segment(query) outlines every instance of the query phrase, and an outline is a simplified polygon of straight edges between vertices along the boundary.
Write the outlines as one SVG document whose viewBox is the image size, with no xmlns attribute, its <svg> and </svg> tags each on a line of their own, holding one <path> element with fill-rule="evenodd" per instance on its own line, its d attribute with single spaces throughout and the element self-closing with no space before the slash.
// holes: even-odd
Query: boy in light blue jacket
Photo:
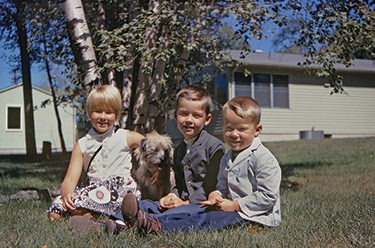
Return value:
<svg viewBox="0 0 375 248">
<path fill-rule="evenodd" d="M 210 193 L 207 201 L 201 203 L 205 206 L 212 205 L 223 211 L 236 211 L 243 219 L 269 226 L 278 226 L 281 220 L 280 209 L 280 197 L 279 190 L 281 179 L 281 170 L 276 159 L 268 149 L 263 146 L 258 136 L 262 130 L 262 126 L 260 123 L 261 110 L 257 102 L 251 98 L 247 97 L 237 97 L 228 102 L 223 108 L 223 126 L 224 140 L 231 148 L 222 159 L 218 176 L 217 190 Z"/>
<path fill-rule="evenodd" d="M 281 169 L 276 159 L 268 149 L 263 146 L 258 136 L 263 129 L 260 123 L 261 109 L 257 102 L 249 97 L 235 97 L 223 106 L 223 126 L 224 140 L 231 148 L 221 160 L 216 190 L 210 193 L 207 200 L 202 202 L 200 206 L 190 204 L 173 209 L 176 216 L 170 215 L 166 216 L 149 214 L 139 209 L 136 197 L 131 194 L 127 194 L 123 202 L 122 216 L 129 224 L 136 224 L 138 228 L 146 233 L 164 231 L 184 231 L 209 228 L 211 230 L 217 230 L 234 225 L 249 224 L 253 226 L 277 226 L 281 223 L 280 204 L 280 195 L 279 191 L 281 179 Z M 189 214 L 184 213 L 184 207 L 189 207 Z"/>
</svg>

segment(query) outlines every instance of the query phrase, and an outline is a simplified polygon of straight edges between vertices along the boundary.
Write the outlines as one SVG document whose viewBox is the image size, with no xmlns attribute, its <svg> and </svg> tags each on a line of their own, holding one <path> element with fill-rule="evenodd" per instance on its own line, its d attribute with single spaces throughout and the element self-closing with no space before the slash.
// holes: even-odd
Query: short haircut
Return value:
<svg viewBox="0 0 375 248">
<path fill-rule="evenodd" d="M 95 109 L 100 108 L 113 109 L 115 113 L 116 117 L 116 120 L 118 120 L 120 116 L 122 107 L 122 104 L 121 95 L 117 87 L 110 85 L 104 85 L 92 89 L 88 97 L 87 102 L 86 110 L 89 117 L 90 119 L 92 113 Z"/>
<path fill-rule="evenodd" d="M 260 122 L 261 116 L 261 109 L 259 105 L 255 100 L 250 97 L 240 96 L 241 97 L 236 97 L 224 104 L 222 112 L 223 116 L 226 113 L 230 110 L 233 110 L 236 114 L 250 123 L 252 123 L 257 126 Z"/>
<path fill-rule="evenodd" d="M 179 103 L 181 99 L 184 99 L 192 101 L 202 101 L 204 105 L 204 109 L 207 116 L 210 112 L 211 107 L 212 103 L 212 100 L 210 94 L 207 89 L 204 88 L 200 86 L 193 85 L 189 85 L 189 86 L 184 87 L 178 92 L 176 102 L 176 109 L 180 108 L 179 107 Z"/>
</svg>

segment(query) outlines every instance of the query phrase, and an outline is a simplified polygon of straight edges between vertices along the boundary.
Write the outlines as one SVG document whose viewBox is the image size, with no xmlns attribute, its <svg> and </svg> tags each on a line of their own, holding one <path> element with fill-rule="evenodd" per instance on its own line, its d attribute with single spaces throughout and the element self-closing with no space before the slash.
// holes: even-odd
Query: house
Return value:
<svg viewBox="0 0 375 248">
<path fill-rule="evenodd" d="M 212 110 L 214 118 L 206 130 L 220 138 L 222 137 L 221 122 L 222 118 L 220 108 L 226 101 L 237 96 L 249 96 L 257 100 L 262 109 L 261 123 L 264 127 L 260 137 L 264 141 L 296 140 L 301 138 L 303 133 L 314 131 L 322 133 L 325 138 L 366 137 L 375 136 L 375 62 L 370 60 L 354 60 L 354 66 L 347 68 L 342 65 L 337 65 L 336 70 L 343 78 L 344 91 L 348 94 L 330 94 L 332 90 L 327 79 L 318 78 L 307 73 L 305 68 L 296 65 L 304 60 L 303 55 L 260 53 L 251 53 L 242 59 L 239 51 L 231 51 L 231 57 L 236 61 L 224 63 L 223 72 L 219 75 L 214 73 L 215 66 L 209 67 L 203 72 L 212 76 L 206 85 L 210 91 L 215 105 Z M 167 129 L 176 144 L 184 138 L 178 131 L 175 121 L 171 118 L 167 123 Z M 245 76 L 246 71 L 252 72 L 250 76 Z"/>
<path fill-rule="evenodd" d="M 0 90 L 0 114 L 2 121 L 0 121 L 0 154 L 26 154 L 25 143 L 24 108 L 23 97 L 23 88 L 22 84 L 16 84 Z M 34 110 L 34 121 L 37 151 L 42 154 L 43 142 L 51 142 L 52 151 L 61 151 L 60 138 L 58 134 L 57 120 L 55 114 L 52 102 L 52 97 L 51 93 L 38 87 L 32 85 L 32 91 Z M 76 129 L 75 112 L 74 107 L 67 105 L 60 105 L 58 108 L 62 124 L 63 134 L 66 148 L 68 151 L 72 150 L 76 141 Z M 51 103 L 46 105 L 45 107 L 41 107 L 41 103 L 47 99 L 51 99 Z"/>
</svg>

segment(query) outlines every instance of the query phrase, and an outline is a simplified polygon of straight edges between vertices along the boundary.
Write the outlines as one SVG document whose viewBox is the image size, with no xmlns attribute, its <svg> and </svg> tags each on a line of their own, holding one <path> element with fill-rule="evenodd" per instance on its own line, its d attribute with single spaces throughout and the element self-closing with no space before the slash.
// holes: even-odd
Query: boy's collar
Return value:
<svg viewBox="0 0 375 248">
<path fill-rule="evenodd" d="M 205 133 L 205 129 L 202 129 L 197 135 L 192 138 L 188 140 L 184 139 L 184 143 L 188 146 L 192 146 L 199 138 L 204 131 Z"/>
<path fill-rule="evenodd" d="M 192 146 L 197 139 L 199 135 L 198 133 L 198 135 L 192 138 L 187 140 L 185 138 L 184 141 L 187 146 Z"/>
<path fill-rule="evenodd" d="M 255 137 L 251 145 L 247 148 L 244 149 L 240 151 L 235 151 L 231 150 L 231 158 L 233 162 L 237 157 L 242 156 L 242 154 L 247 154 L 245 153 L 251 152 L 257 150 L 261 143 L 259 137 Z M 247 157 L 247 155 L 244 156 Z"/>
</svg>

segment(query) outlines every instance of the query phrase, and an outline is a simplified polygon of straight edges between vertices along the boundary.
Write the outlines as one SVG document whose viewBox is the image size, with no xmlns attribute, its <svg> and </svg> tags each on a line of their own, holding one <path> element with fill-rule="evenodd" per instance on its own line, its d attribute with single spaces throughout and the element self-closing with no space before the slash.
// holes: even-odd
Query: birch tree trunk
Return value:
<svg viewBox="0 0 375 248">
<path fill-rule="evenodd" d="M 122 104 L 123 106 L 121 116 L 121 120 L 120 120 L 122 128 L 132 129 L 132 122 L 131 111 L 132 103 L 131 105 L 132 93 L 134 68 L 136 59 L 135 55 L 130 51 L 126 57 L 127 64 L 127 68 L 123 72 L 123 77 L 122 100 Z M 130 4 L 129 10 L 128 23 L 132 22 L 132 20 L 136 17 L 137 13 L 136 9 L 137 9 L 139 3 L 138 0 L 133 0 L 135 1 L 131 1 L 131 6 Z"/>
<path fill-rule="evenodd" d="M 163 133 L 168 114 L 169 111 L 173 100 L 177 90 L 177 87 L 179 84 L 188 59 L 190 54 L 190 51 L 186 48 L 185 48 L 182 53 L 180 57 L 179 65 L 178 65 L 176 73 L 174 75 L 173 82 L 170 87 L 169 87 L 167 96 L 163 103 L 163 104 L 158 115 L 158 118 L 156 124 L 155 130 L 159 133 Z"/>
<path fill-rule="evenodd" d="M 93 46 L 92 39 L 89 30 L 81 0 L 63 0 L 62 5 L 67 25 L 69 37 L 76 64 L 77 64 L 79 70 L 81 81 L 84 87 L 84 99 L 86 100 L 89 93 L 92 87 L 97 84 L 101 84 L 101 80 L 99 74 L 96 72 L 97 68 L 97 62 L 95 52 Z"/>
<path fill-rule="evenodd" d="M 154 62 L 153 56 L 149 60 L 142 59 L 139 70 L 139 78 L 135 96 L 133 111 L 133 130 L 144 134 L 145 111 L 146 109 L 146 100 L 148 96 L 149 85 L 151 76 L 149 68 L 153 68 Z M 155 47 L 157 28 L 147 29 L 145 33 L 145 42 L 146 54 L 151 53 L 150 51 Z M 159 2 L 152 0 L 149 4 L 149 11 L 159 15 Z"/>
<path fill-rule="evenodd" d="M 151 85 L 150 88 L 149 95 L 146 108 L 145 119 L 145 134 L 155 129 L 156 122 L 159 110 L 158 98 L 159 98 L 164 78 L 164 74 L 166 65 L 166 61 L 160 58 L 156 61 Z M 163 26 L 162 36 L 165 42 L 159 49 L 159 53 L 163 52 L 168 46 L 170 36 L 166 26 Z"/>
<path fill-rule="evenodd" d="M 22 16 L 23 15 L 25 6 L 22 0 L 17 0 L 16 3 L 17 12 L 14 16 L 17 28 L 18 42 L 20 50 L 21 57 L 22 71 L 23 89 L 25 125 L 25 130 L 26 152 L 27 159 L 31 161 L 37 159 L 34 121 L 32 91 L 31 77 L 30 66 L 30 58 L 27 49 L 27 39 L 26 28 L 24 20 Z"/>
<path fill-rule="evenodd" d="M 105 4 L 105 0 L 98 0 L 98 18 L 97 29 L 102 31 L 106 30 L 106 19 Z M 112 69 L 107 69 L 107 76 L 108 84 L 111 85 L 116 86 L 115 75 L 115 71 Z"/>
</svg>

